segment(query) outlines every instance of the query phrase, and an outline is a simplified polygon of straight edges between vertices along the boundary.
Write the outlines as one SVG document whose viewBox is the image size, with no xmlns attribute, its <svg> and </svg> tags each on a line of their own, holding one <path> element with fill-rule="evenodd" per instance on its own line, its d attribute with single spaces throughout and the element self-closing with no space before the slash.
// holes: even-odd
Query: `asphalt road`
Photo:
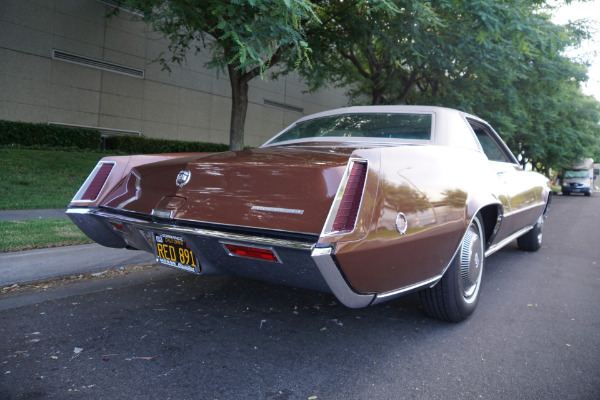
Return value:
<svg viewBox="0 0 600 400">
<path fill-rule="evenodd" d="M 342 307 L 329 295 L 229 277 L 197 277 L 156 267 L 136 274 L 62 285 L 40 293 L 37 289 L 0 295 L 0 399 L 447 399 L 600 399 L 600 193 L 590 198 L 580 196 L 556 197 L 544 230 L 544 247 L 536 253 L 519 252 L 514 244 L 487 259 L 481 301 L 472 318 L 460 324 L 441 323 L 423 316 L 416 295 L 357 311 Z"/>
</svg>

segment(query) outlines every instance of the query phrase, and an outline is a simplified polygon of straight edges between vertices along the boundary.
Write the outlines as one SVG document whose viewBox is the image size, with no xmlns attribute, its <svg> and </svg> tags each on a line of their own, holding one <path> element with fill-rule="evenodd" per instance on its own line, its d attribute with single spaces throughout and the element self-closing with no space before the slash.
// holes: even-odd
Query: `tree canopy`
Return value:
<svg viewBox="0 0 600 400">
<path fill-rule="evenodd" d="M 355 13 L 359 0 L 332 3 L 321 9 L 320 19 L 323 23 L 309 25 L 307 36 L 314 68 L 302 70 L 313 89 L 332 83 L 348 88 L 355 103 L 382 104 L 422 104 L 447 106 L 474 113 L 486 119 L 495 126 L 524 163 L 528 161 L 541 170 L 564 165 L 577 157 L 598 155 L 600 151 L 600 110 L 598 102 L 582 93 L 578 86 L 586 79 L 586 66 L 568 59 L 562 52 L 570 46 L 576 46 L 589 34 L 584 24 L 557 26 L 550 21 L 550 8 L 545 2 L 484 0 L 395 1 L 398 12 L 392 15 L 384 11 Z"/>
<path fill-rule="evenodd" d="M 151 24 L 153 29 L 163 34 L 169 41 L 168 52 L 164 52 L 158 60 L 167 71 L 171 63 L 181 63 L 198 52 L 210 53 L 210 60 L 205 66 L 227 73 L 231 84 L 232 100 L 230 127 L 230 148 L 235 151 L 244 147 L 244 129 L 248 103 L 249 82 L 283 60 L 297 68 L 303 63 L 310 67 L 309 48 L 306 38 L 305 25 L 309 22 L 318 24 L 317 6 L 309 0 L 128 0 L 123 3 L 141 12 L 145 21 Z M 392 9 L 391 0 L 371 0 L 364 7 L 375 10 L 386 8 Z"/>
<path fill-rule="evenodd" d="M 230 130 L 230 148 L 234 150 L 243 148 L 244 138 L 244 126 L 248 102 L 248 82 L 258 76 L 285 57 L 297 64 L 308 59 L 308 47 L 301 24 L 306 20 L 317 19 L 313 4 L 308 0 L 127 0 L 126 5 L 141 11 L 144 20 L 151 24 L 153 29 L 165 35 L 169 42 L 168 51 L 163 53 L 158 60 L 166 70 L 173 63 L 181 63 L 198 52 L 206 52 L 210 54 L 210 60 L 206 66 L 227 73 L 230 80 L 232 91 L 232 104 Z"/>
<path fill-rule="evenodd" d="M 543 0 L 348 0 L 340 1 L 318 0 L 128 0 L 127 4 L 141 10 L 145 20 L 169 40 L 169 51 L 158 60 L 167 68 L 170 63 L 180 63 L 197 52 L 208 52 L 211 57 L 206 66 L 228 73 L 232 88 L 232 105 L 230 143 L 232 149 L 242 148 L 245 116 L 248 102 L 248 82 L 278 64 L 287 66 L 280 74 L 299 69 L 312 91 L 328 84 L 347 88 L 353 103 L 372 104 L 423 104 L 448 106 L 477 114 L 492 123 L 523 162 L 529 161 L 542 170 L 563 165 L 578 157 L 600 157 L 600 104 L 593 98 L 583 94 L 579 86 L 586 80 L 587 66 L 563 56 L 565 49 L 577 45 L 588 36 L 588 27 L 579 23 L 560 26 L 550 22 L 551 7 Z"/>
</svg>

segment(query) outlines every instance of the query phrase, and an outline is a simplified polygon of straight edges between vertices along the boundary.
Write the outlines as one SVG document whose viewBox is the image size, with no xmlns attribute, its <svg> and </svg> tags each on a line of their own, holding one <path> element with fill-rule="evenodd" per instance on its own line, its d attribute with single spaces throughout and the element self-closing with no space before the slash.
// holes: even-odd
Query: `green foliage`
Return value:
<svg viewBox="0 0 600 400">
<path fill-rule="evenodd" d="M 105 150 L 108 151 L 120 152 L 128 154 L 147 154 L 170 153 L 195 152 L 219 152 L 228 150 L 228 146 L 224 144 L 220 144 L 199 142 L 179 141 L 171 140 L 147 138 L 137 136 L 121 135 L 116 135 L 105 138 Z"/>
<path fill-rule="evenodd" d="M 86 235 L 82 233 L 72 221 L 68 219 L 41 219 L 39 220 L 11 221 L 0 221 L 0 252 L 10 252 L 41 248 L 80 244 L 90 243 L 92 242 Z"/>
<path fill-rule="evenodd" d="M 228 72 L 232 88 L 231 127 L 230 125 L 230 146 L 233 151 L 244 147 L 244 131 L 248 100 L 248 82 L 278 63 L 283 59 L 289 59 L 297 66 L 308 59 L 309 50 L 303 29 L 304 21 L 317 19 L 313 4 L 307 0 L 130 0 L 125 3 L 141 11 L 145 21 L 151 24 L 153 29 L 163 34 L 169 41 L 168 51 L 161 54 L 158 59 L 163 68 L 169 70 L 171 64 L 182 64 L 189 55 L 201 52 L 210 52 L 210 60 L 206 63 L 206 67 Z"/>
<path fill-rule="evenodd" d="M 42 209 L 65 208 L 69 202 L 96 164 L 105 154 L 97 152 L 81 152 L 45 150 L 11 149 L 0 149 L 0 209 Z"/>
<path fill-rule="evenodd" d="M 206 66 L 229 74 L 232 86 L 232 113 L 230 133 L 231 149 L 242 149 L 244 125 L 248 98 L 248 82 L 278 63 L 285 62 L 287 67 L 277 73 L 282 74 L 299 68 L 313 90 L 329 84 L 347 88 L 354 102 L 364 102 L 367 95 L 369 104 L 423 104 L 449 106 L 477 114 L 491 122 L 523 161 L 532 161 L 542 169 L 561 166 L 568 159 L 599 154 L 598 103 L 582 94 L 578 85 L 586 79 L 586 66 L 563 57 L 563 51 L 589 37 L 588 27 L 580 22 L 562 26 L 553 25 L 549 17 L 550 6 L 543 0 L 436 0 L 432 1 L 392 0 L 348 0 L 342 1 L 308 0 L 129 0 L 128 4 L 142 10 L 145 20 L 169 39 L 169 50 L 157 59 L 166 69 L 173 63 L 182 63 L 193 52 L 210 52 L 210 59 Z"/>
<path fill-rule="evenodd" d="M 103 150 L 114 153 L 141 154 L 175 153 L 184 152 L 219 152 L 228 150 L 228 146 L 224 144 L 158 139 L 129 135 L 113 135 L 102 139 L 100 132 L 90 129 L 64 127 L 53 125 L 6 121 L 0 119 L 0 146 L 5 146 L 9 148 L 43 149 L 66 150 L 82 150 L 99 151 Z"/>
<path fill-rule="evenodd" d="M 91 129 L 65 127 L 40 123 L 35 124 L 22 122 L 0 120 L 0 145 L 9 146 L 16 145 L 27 146 L 75 148 L 87 150 L 100 150 L 101 144 L 101 132 Z"/>
<path fill-rule="evenodd" d="M 462 0 L 411 1 L 399 0 L 394 2 L 398 12 L 390 14 L 380 10 L 365 12 L 360 8 L 364 1 L 348 0 L 343 2 L 324 2 L 319 14 L 322 24 L 309 24 L 307 30 L 314 68 L 301 70 L 313 90 L 332 82 L 338 87 L 347 87 L 355 103 L 386 104 L 422 104 L 447 106 L 474 113 L 489 120 L 524 162 L 529 161 L 543 170 L 560 167 L 569 159 L 600 153 L 600 141 L 598 102 L 582 94 L 578 85 L 586 79 L 586 66 L 561 55 L 567 47 L 577 45 L 589 35 L 586 25 L 580 22 L 559 27 L 551 22 L 548 13 L 550 8 L 544 1 Z"/>
<path fill-rule="evenodd" d="M 329 1 L 290 0 L 127 0 L 126 4 L 141 11 L 146 22 L 150 23 L 153 29 L 163 34 L 169 41 L 168 51 L 161 54 L 157 60 L 168 71 L 171 64 L 181 64 L 194 53 L 209 52 L 210 59 L 205 66 L 221 72 L 227 71 L 232 87 L 232 98 L 230 136 L 230 149 L 235 150 L 243 148 L 244 131 L 248 100 L 248 82 L 258 76 L 263 76 L 268 69 L 282 62 L 287 62 L 293 70 L 305 66 L 310 69 L 313 58 L 307 35 L 307 25 L 320 25 L 320 11 L 330 5 Z M 365 17 L 378 17 L 382 14 L 391 15 L 398 10 L 392 0 L 360 0 L 353 6 Z"/>
<path fill-rule="evenodd" d="M 308 49 L 301 26 L 302 21 L 317 17 L 312 3 L 307 0 L 202 0 L 130 0 L 125 3 L 143 12 L 143 19 L 152 24 L 152 28 L 162 33 L 170 40 L 169 53 L 163 53 L 159 59 L 164 68 L 168 68 L 170 63 L 181 64 L 192 51 L 200 52 L 210 51 L 211 59 L 206 66 L 224 71 L 232 64 L 237 70 L 248 71 L 258 67 L 258 72 L 263 72 L 271 66 L 270 61 L 276 53 L 286 49 L 293 50 L 285 54 L 302 58 L 306 57 Z"/>
</svg>

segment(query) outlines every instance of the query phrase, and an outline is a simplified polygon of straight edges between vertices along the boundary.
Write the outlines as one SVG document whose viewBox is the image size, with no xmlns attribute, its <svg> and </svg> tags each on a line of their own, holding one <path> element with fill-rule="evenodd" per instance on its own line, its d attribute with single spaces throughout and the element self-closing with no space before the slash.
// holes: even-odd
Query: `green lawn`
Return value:
<svg viewBox="0 0 600 400">
<path fill-rule="evenodd" d="M 11 149 L 5 148 L 0 150 L 0 210 L 66 208 L 71 199 L 99 160 L 105 155 L 101 153 L 74 152 L 43 150 Z"/>
<path fill-rule="evenodd" d="M 92 242 L 68 219 L 39 219 L 37 220 L 15 221 L 0 221 L 0 252 L 9 252 L 40 248 L 89 243 Z"/>
<path fill-rule="evenodd" d="M 71 199 L 97 163 L 106 154 L 96 153 L 0 148 L 0 210 L 41 209 L 66 208 Z M 0 252 L 6 252 L 48 247 L 87 243 L 92 242 L 68 219 L 39 219 L 22 221 L 0 221 Z"/>
</svg>

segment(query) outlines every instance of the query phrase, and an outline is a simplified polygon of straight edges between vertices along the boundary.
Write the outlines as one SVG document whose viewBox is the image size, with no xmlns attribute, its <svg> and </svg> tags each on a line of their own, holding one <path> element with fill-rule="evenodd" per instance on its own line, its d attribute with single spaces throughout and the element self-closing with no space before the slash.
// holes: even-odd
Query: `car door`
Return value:
<svg viewBox="0 0 600 400">
<path fill-rule="evenodd" d="M 490 126 L 479 120 L 467 118 L 476 136 L 483 151 L 486 155 L 492 168 L 496 173 L 498 192 L 504 195 L 500 197 L 504 210 L 503 220 L 494 242 L 497 243 L 524 228 L 531 225 L 539 216 L 539 208 L 543 203 L 540 189 L 534 182 L 533 172 L 524 171 L 514 156 L 497 134 Z"/>
</svg>

